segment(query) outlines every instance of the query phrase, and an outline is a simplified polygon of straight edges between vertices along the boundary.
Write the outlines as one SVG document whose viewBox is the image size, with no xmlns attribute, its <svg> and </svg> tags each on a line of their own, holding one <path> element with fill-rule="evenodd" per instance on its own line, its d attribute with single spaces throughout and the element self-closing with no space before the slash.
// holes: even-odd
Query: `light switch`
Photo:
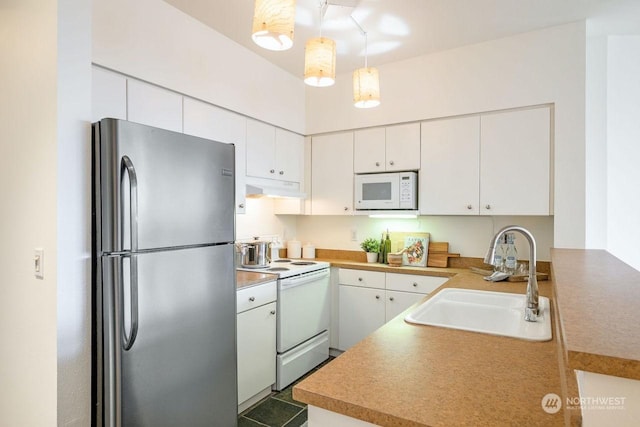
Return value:
<svg viewBox="0 0 640 427">
<path fill-rule="evenodd" d="M 44 249 L 40 248 L 36 248 L 35 250 L 34 263 L 34 269 L 35 277 L 41 279 L 45 278 L 44 277 Z"/>
<path fill-rule="evenodd" d="M 353 227 L 351 229 L 351 241 L 358 241 L 357 230 L 357 228 Z"/>
</svg>

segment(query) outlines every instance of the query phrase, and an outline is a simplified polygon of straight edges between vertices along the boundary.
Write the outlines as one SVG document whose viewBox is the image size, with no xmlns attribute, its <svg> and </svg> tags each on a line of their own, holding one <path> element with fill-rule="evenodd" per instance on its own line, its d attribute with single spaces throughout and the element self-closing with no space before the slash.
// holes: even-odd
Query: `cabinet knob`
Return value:
<svg viewBox="0 0 640 427">
<path fill-rule="evenodd" d="M 363 281 L 363 279 L 364 278 L 360 277 L 359 276 L 358 281 L 362 282 L 360 281 Z"/>
<path fill-rule="evenodd" d="M 275 310 L 271 310 L 270 313 L 271 315 L 275 315 L 276 313 L 276 311 Z"/>
<path fill-rule="evenodd" d="M 344 207 L 344 211 L 348 211 L 350 209 L 348 207 Z"/>
<path fill-rule="evenodd" d="M 378 166 L 376 167 L 380 166 L 380 162 L 375 162 L 375 166 Z"/>
<path fill-rule="evenodd" d="M 255 297 L 251 296 L 250 298 L 249 296 L 249 301 L 254 302 L 255 301 Z"/>
<path fill-rule="evenodd" d="M 394 161 L 392 160 L 388 162 L 390 163 L 389 164 L 393 166 L 394 165 Z"/>
<path fill-rule="evenodd" d="M 488 204 L 484 207 L 488 210 L 492 209 L 491 208 L 491 205 L 489 204 Z"/>
<path fill-rule="evenodd" d="M 413 284 L 413 287 L 417 287 L 418 286 L 417 282 L 413 282 L 412 286 Z"/>
<path fill-rule="evenodd" d="M 474 207 L 470 204 L 466 206 L 468 207 L 467 208 L 468 210 L 472 210 L 473 208 Z"/>
<path fill-rule="evenodd" d="M 389 299 L 390 301 L 394 301 L 394 297 L 390 297 Z"/>
<path fill-rule="evenodd" d="M 280 170 L 282 171 L 279 171 L 279 175 L 284 175 L 284 171 Z"/>
<path fill-rule="evenodd" d="M 374 297 L 378 300 L 381 298 L 379 297 L 381 296 L 377 295 Z"/>
<path fill-rule="evenodd" d="M 242 203 L 237 206 L 242 209 L 243 208 L 246 206 Z"/>
<path fill-rule="evenodd" d="M 271 168 L 270 173 L 274 174 L 272 173 L 275 173 L 275 171 L 276 170 L 272 169 Z"/>
</svg>

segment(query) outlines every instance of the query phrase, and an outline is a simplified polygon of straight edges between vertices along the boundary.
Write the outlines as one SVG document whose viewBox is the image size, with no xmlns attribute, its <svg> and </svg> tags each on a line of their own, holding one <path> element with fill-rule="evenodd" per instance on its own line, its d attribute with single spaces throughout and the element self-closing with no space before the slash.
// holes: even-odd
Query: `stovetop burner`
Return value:
<svg viewBox="0 0 640 427">
<path fill-rule="evenodd" d="M 291 262 L 291 260 L 289 259 L 278 259 L 276 260 L 271 261 L 274 263 L 280 263 Z"/>
<path fill-rule="evenodd" d="M 269 268 L 265 271 L 288 271 L 289 269 L 290 268 L 282 267 L 271 267 L 273 268 Z"/>
<path fill-rule="evenodd" d="M 297 265 L 301 266 L 306 265 L 312 265 L 316 264 L 315 262 L 307 261 L 299 261 L 295 262 L 291 262 L 292 265 Z"/>
</svg>

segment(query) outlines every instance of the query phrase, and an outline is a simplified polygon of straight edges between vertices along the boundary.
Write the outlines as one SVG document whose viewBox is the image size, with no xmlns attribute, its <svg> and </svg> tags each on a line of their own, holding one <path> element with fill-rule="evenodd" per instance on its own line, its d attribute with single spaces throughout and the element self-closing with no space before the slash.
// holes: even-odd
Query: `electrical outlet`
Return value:
<svg viewBox="0 0 640 427">
<path fill-rule="evenodd" d="M 34 261 L 34 273 L 36 278 L 43 279 L 44 277 L 44 250 L 41 248 L 36 248 L 35 250 Z"/>
<path fill-rule="evenodd" d="M 351 230 L 351 241 L 358 241 L 357 230 L 355 227 L 352 227 Z"/>
</svg>

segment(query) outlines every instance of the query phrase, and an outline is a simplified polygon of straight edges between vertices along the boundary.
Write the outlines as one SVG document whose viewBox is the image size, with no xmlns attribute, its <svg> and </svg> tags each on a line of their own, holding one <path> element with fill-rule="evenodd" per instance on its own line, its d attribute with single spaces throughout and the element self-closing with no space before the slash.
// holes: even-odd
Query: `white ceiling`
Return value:
<svg viewBox="0 0 640 427">
<path fill-rule="evenodd" d="M 426 54 L 570 22 L 618 13 L 624 14 L 629 5 L 638 6 L 640 0 L 360 0 L 352 15 L 368 35 L 368 60 L 370 67 Z M 304 67 L 304 47 L 306 40 L 319 35 L 320 0 L 298 0 L 296 8 L 296 22 L 293 47 L 288 51 L 274 52 L 260 48 L 251 41 L 251 32 L 254 0 L 164 0 L 179 9 L 294 75 L 302 76 Z M 331 18 L 337 8 L 331 8 L 324 19 L 322 35 L 335 39 L 337 46 L 337 74 L 346 73 L 364 65 L 364 37 L 349 17 Z M 632 7 L 632 12 L 638 12 L 638 7 Z M 345 0 L 328 0 L 337 3 Z"/>
</svg>

